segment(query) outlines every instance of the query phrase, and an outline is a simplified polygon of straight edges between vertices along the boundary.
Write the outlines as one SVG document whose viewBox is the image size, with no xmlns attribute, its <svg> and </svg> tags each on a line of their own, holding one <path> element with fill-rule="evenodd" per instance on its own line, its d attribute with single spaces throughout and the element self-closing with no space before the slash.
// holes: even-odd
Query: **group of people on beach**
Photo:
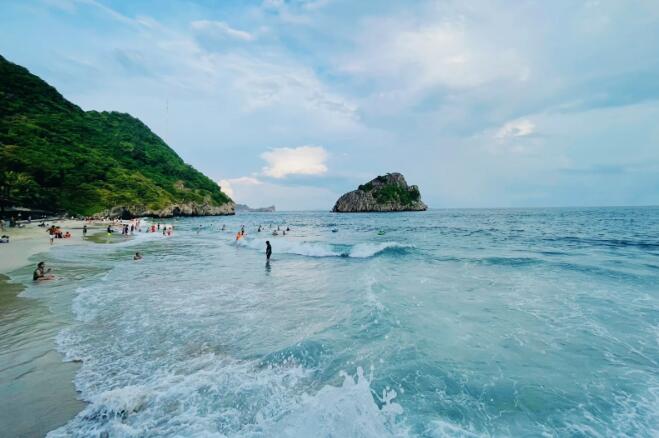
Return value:
<svg viewBox="0 0 659 438">
<path fill-rule="evenodd" d="M 51 246 L 54 242 L 54 239 L 67 239 L 72 237 L 71 233 L 69 231 L 63 232 L 60 227 L 55 225 L 51 225 L 47 230 L 49 237 Z"/>
<path fill-rule="evenodd" d="M 134 234 L 135 231 L 142 232 L 141 223 L 139 218 L 129 223 L 118 223 L 114 221 L 114 225 L 121 225 L 121 234 L 127 237 Z M 33 273 L 33 281 L 50 280 L 54 278 L 50 268 L 45 269 L 45 262 L 41 261 Z M 158 223 L 146 226 L 146 233 L 154 233 L 159 232 L 162 228 L 162 234 L 168 236 L 172 236 L 174 225 L 162 225 Z M 51 239 L 51 245 L 55 238 L 71 238 L 70 232 L 62 233 L 60 227 L 53 225 L 47 229 Z M 270 241 L 266 241 L 265 255 L 268 264 L 272 255 L 272 246 Z M 246 236 L 245 225 L 241 225 L 240 229 L 236 235 L 236 242 Z M 285 236 L 287 232 L 291 232 L 288 226 L 283 231 L 279 225 L 272 233 L 273 236 L 278 236 L 280 232 Z M 109 237 L 114 233 L 113 224 L 107 225 L 107 233 Z M 140 252 L 136 252 L 133 257 L 134 261 L 142 260 L 143 256 Z M 86 237 L 88 230 L 87 224 L 84 224 L 82 230 L 83 238 Z M 256 232 L 260 233 L 264 230 L 264 226 L 259 225 Z M 197 226 L 197 234 L 202 229 L 202 225 Z M 226 225 L 222 224 L 221 231 L 226 231 Z M 6 237 L 8 242 L 8 236 L 2 236 L 2 240 Z M 271 224 L 268 228 L 272 228 Z"/>
</svg>

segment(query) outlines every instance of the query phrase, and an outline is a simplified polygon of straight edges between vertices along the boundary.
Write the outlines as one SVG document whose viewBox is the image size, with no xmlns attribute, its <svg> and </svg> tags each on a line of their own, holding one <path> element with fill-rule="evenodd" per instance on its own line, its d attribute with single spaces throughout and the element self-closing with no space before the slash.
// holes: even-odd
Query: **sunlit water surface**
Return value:
<svg viewBox="0 0 659 438">
<path fill-rule="evenodd" d="M 105 430 L 112 437 L 199 436 L 207 437 L 562 436 L 653 436 L 659 429 L 659 208 L 617 209 L 442 210 L 419 213 L 339 215 L 328 213 L 280 213 L 177 220 L 173 237 L 143 233 L 126 243 L 57 248 L 47 256 L 60 275 L 58 282 L 29 288 L 23 295 L 41 299 L 57 312 L 69 313 L 73 321 L 56 338 L 67 360 L 83 361 L 74 381 L 82 399 L 91 402 L 78 416 L 49 436 L 97 436 Z M 289 235 L 272 237 L 270 226 L 292 227 Z M 272 241 L 273 260 L 265 265 L 265 239 Z M 248 237 L 236 245 L 233 236 L 243 223 Z M 132 253 L 142 251 L 145 259 L 134 263 Z"/>
</svg>

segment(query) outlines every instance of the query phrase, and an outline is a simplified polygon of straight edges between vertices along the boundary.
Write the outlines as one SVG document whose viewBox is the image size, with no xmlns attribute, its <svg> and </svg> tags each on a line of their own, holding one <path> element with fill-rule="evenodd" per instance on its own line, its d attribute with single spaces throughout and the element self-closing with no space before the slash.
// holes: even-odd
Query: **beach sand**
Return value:
<svg viewBox="0 0 659 438">
<path fill-rule="evenodd" d="M 54 338 L 66 323 L 50 311 L 46 305 L 38 300 L 16 296 L 25 288 L 21 283 L 12 283 L 8 277 L 0 275 L 0 366 L 0 424 L 2 428 L 0 435 L 15 437 L 43 437 L 47 432 L 64 424 L 84 408 L 85 404 L 79 400 L 72 381 L 79 365 L 69 362 L 64 362 L 54 343 Z M 46 253 L 51 247 L 49 237 L 45 229 L 33 223 L 23 228 L 9 228 L 2 233 L 10 235 L 10 244 L 0 244 L 0 274 L 8 274 L 14 271 L 22 273 L 31 272 L 39 254 Z M 108 225 L 102 223 L 88 224 L 88 239 L 82 239 L 82 221 L 49 221 L 59 226 L 65 231 L 71 231 L 72 237 L 68 239 L 55 239 L 52 247 L 63 245 L 85 244 L 96 241 L 106 243 L 104 228 Z"/>
<path fill-rule="evenodd" d="M 2 233 L 10 236 L 10 243 L 4 244 L 0 244 L 0 274 L 7 274 L 28 264 L 29 258 L 37 254 L 47 251 L 51 247 L 49 237 L 46 228 L 38 227 L 35 221 L 31 224 L 26 224 L 24 228 L 7 228 Z M 70 231 L 73 237 L 66 239 L 55 239 L 52 246 L 78 244 L 84 243 L 82 236 L 83 221 L 65 220 L 47 222 L 60 226 L 63 231 Z M 88 224 L 89 234 L 96 232 L 107 226 L 101 223 Z"/>
</svg>

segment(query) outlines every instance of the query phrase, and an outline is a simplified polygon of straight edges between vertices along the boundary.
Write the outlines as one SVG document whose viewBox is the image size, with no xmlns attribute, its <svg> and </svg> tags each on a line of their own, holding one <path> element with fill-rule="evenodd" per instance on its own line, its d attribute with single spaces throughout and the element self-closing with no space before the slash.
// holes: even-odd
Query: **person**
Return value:
<svg viewBox="0 0 659 438">
<path fill-rule="evenodd" d="M 224 231 L 225 231 L 225 227 L 226 228 L 225 224 L 223 224 L 221 230 Z"/>
<path fill-rule="evenodd" d="M 273 236 L 278 236 L 278 234 L 277 230 L 274 230 L 272 233 Z"/>
<path fill-rule="evenodd" d="M 71 235 L 69 231 L 66 231 L 66 232 L 63 237 L 64 238 L 71 238 Z"/>
<path fill-rule="evenodd" d="M 241 239 L 242 235 L 240 231 L 238 233 L 237 231 L 236 237 L 236 241 L 239 241 Z"/>
<path fill-rule="evenodd" d="M 49 268 L 46 270 L 44 261 L 38 263 L 37 267 L 33 273 L 33 281 L 49 280 L 53 278 L 54 277 L 48 273 L 52 270 Z"/>
<path fill-rule="evenodd" d="M 271 245 L 269 241 L 266 241 L 266 255 L 267 261 L 269 261 L 272 254 L 272 249 Z"/>
<path fill-rule="evenodd" d="M 0 238 L 0 243 L 9 243 L 9 241 L 10 237 L 7 235 L 2 235 Z"/>
<path fill-rule="evenodd" d="M 241 225 L 241 235 L 244 236 L 245 232 L 245 230 L 244 225 Z"/>
<path fill-rule="evenodd" d="M 133 258 L 133 260 L 141 260 L 143 258 L 141 254 L 139 253 L 141 252 L 136 252 Z"/>
<path fill-rule="evenodd" d="M 286 232 L 290 232 L 290 229 L 287 225 L 286 231 L 285 229 Z"/>
<path fill-rule="evenodd" d="M 286 231 L 285 229 L 282 233 L 283 237 L 284 236 L 286 235 Z"/>
<path fill-rule="evenodd" d="M 111 235 L 113 231 L 113 230 L 111 225 L 108 225 L 107 228 L 107 232 L 108 236 L 112 236 Z"/>
<path fill-rule="evenodd" d="M 88 228 L 87 230 L 87 225 L 85 225 L 87 224 L 83 225 L 83 230 L 82 228 L 83 235 L 83 239 L 86 238 L 87 232 Z"/>
<path fill-rule="evenodd" d="M 55 237 L 55 233 L 54 229 L 50 228 L 48 232 L 49 232 L 50 245 L 53 245 Z"/>
<path fill-rule="evenodd" d="M 257 231 L 257 232 L 261 232 L 262 230 L 262 228 L 260 224 Z"/>
</svg>

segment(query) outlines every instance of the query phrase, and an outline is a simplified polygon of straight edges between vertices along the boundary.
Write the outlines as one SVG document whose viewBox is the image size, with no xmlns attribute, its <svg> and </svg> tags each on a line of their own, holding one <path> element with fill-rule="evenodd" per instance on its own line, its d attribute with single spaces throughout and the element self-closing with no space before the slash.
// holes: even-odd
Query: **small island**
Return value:
<svg viewBox="0 0 659 438">
<path fill-rule="evenodd" d="M 401 173 L 388 173 L 384 176 L 379 176 L 367 183 L 359 186 L 357 190 L 346 193 L 338 199 L 332 211 L 341 213 L 354 212 L 390 212 L 413 211 L 424 211 L 428 208 L 421 200 L 420 191 L 416 185 L 409 186 Z"/>
</svg>

